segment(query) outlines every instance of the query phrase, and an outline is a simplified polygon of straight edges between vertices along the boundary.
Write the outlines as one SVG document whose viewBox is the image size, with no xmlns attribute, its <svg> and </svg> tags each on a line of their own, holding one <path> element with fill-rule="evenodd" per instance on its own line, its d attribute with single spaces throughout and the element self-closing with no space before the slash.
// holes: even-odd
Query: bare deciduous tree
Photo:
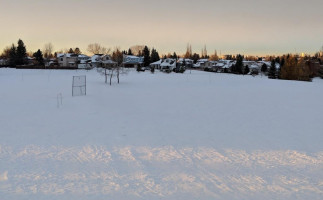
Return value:
<svg viewBox="0 0 323 200">
<path fill-rule="evenodd" d="M 54 46 L 53 47 L 52 43 L 48 43 L 44 45 L 43 52 L 45 58 L 49 58 L 53 56 Z"/>
<path fill-rule="evenodd" d="M 5 47 L 1 55 L 1 57 L 8 58 L 9 58 L 11 48 L 12 47 L 9 46 Z"/>
<path fill-rule="evenodd" d="M 138 55 L 142 53 L 145 46 L 146 45 L 136 45 L 131 47 L 130 48 L 133 55 L 141 56 L 142 55 Z"/>
<path fill-rule="evenodd" d="M 123 65 L 123 54 L 119 47 L 115 47 L 115 49 L 113 52 L 111 58 L 110 56 L 106 58 L 105 59 L 102 64 L 103 64 L 104 72 L 102 69 L 98 69 L 98 73 L 99 72 L 105 76 L 105 83 L 109 82 L 108 81 L 108 76 L 109 78 L 110 85 L 112 85 L 112 79 L 115 75 L 117 78 L 118 85 L 120 82 L 120 74 L 125 73 Z"/>
<path fill-rule="evenodd" d="M 111 50 L 112 49 L 104 47 L 97 43 L 92 43 L 94 44 L 89 44 L 87 48 L 87 50 L 89 53 L 96 54 L 109 54 Z"/>
<path fill-rule="evenodd" d="M 119 85 L 120 68 L 122 67 L 123 61 L 123 53 L 121 52 L 119 47 L 116 47 L 113 53 L 112 54 L 112 60 L 116 62 L 117 63 L 116 68 L 117 77 L 118 83 Z"/>
</svg>

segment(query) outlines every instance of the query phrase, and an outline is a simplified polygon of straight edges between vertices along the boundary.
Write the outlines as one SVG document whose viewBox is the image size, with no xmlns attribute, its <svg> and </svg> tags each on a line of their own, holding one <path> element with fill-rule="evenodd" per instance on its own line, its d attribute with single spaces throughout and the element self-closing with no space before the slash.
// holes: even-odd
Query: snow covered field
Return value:
<svg viewBox="0 0 323 200">
<path fill-rule="evenodd" d="M 121 84 L 104 85 L 104 77 L 95 71 L 73 71 L 0 69 L 0 200 L 19 199 L 85 199 L 95 200 L 112 199 L 236 199 L 323 199 L 323 79 L 314 79 L 311 83 L 305 82 L 270 80 L 265 77 L 238 76 L 227 74 L 219 74 L 194 71 L 183 74 L 170 74 L 130 71 L 127 75 L 121 76 Z M 87 75 L 87 96 L 71 97 L 72 75 Z M 62 106 L 58 101 L 57 94 L 62 94 Z"/>
</svg>

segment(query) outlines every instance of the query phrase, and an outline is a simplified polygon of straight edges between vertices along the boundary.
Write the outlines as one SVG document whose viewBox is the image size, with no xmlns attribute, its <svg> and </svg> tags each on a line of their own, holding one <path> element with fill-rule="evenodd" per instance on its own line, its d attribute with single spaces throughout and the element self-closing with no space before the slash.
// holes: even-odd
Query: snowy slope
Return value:
<svg viewBox="0 0 323 200">
<path fill-rule="evenodd" d="M 115 83 L 111 86 L 104 84 L 104 77 L 95 71 L 59 71 L 0 69 L 0 193 L 3 199 L 132 199 L 310 199 L 321 199 L 323 192 L 323 106 L 323 80 L 317 79 L 310 83 L 290 81 L 270 80 L 265 77 L 238 76 L 194 71 L 183 74 L 171 74 L 129 71 L 127 75 L 122 76 L 120 85 Z M 87 75 L 87 97 L 71 97 L 72 75 Z M 62 94 L 62 106 L 59 101 L 58 94 Z"/>
</svg>

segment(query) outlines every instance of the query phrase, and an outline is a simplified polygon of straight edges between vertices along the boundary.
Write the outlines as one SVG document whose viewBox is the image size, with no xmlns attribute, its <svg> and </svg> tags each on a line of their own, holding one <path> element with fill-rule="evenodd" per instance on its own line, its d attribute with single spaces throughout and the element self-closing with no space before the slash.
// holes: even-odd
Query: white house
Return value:
<svg viewBox="0 0 323 200">
<path fill-rule="evenodd" d="M 57 58 L 59 66 L 64 67 L 71 67 L 76 68 L 77 66 L 78 56 L 77 54 L 73 54 L 67 53 L 65 54 L 57 54 Z"/>
<path fill-rule="evenodd" d="M 192 66 L 193 68 L 194 62 L 194 61 L 190 59 L 179 58 L 177 62 L 181 65 L 182 65 L 185 59 L 185 67 L 191 68 Z"/>
<path fill-rule="evenodd" d="M 144 57 L 140 57 L 131 55 L 123 55 L 123 65 L 128 68 L 131 68 L 136 67 L 143 64 L 144 62 Z"/>
<path fill-rule="evenodd" d="M 57 57 L 58 62 L 59 66 L 64 67 L 78 68 L 78 64 L 83 64 L 88 60 L 91 58 L 87 56 L 82 54 L 78 55 L 79 54 L 73 54 L 67 53 L 65 54 L 58 54 Z"/>
<path fill-rule="evenodd" d="M 216 65 L 216 71 L 219 72 L 231 72 L 232 67 L 235 63 L 237 61 L 229 60 L 219 60 L 217 64 Z"/>
<path fill-rule="evenodd" d="M 160 69 L 160 66 L 162 62 L 162 60 L 160 60 L 155 62 L 154 62 L 150 64 L 150 66 L 151 68 Z"/>
<path fill-rule="evenodd" d="M 197 63 L 193 65 L 193 67 L 203 69 L 207 68 L 211 69 L 213 64 L 207 59 L 201 59 L 197 60 Z"/>
<path fill-rule="evenodd" d="M 160 65 L 160 70 L 163 71 L 171 71 L 176 68 L 176 63 L 177 65 L 176 59 L 166 58 L 168 59 L 164 59 Z"/>
<path fill-rule="evenodd" d="M 110 66 L 112 64 L 117 64 L 116 62 L 112 61 L 111 56 L 107 54 L 96 54 L 92 56 L 88 61 L 90 63 L 91 67 L 103 67 Z"/>
</svg>

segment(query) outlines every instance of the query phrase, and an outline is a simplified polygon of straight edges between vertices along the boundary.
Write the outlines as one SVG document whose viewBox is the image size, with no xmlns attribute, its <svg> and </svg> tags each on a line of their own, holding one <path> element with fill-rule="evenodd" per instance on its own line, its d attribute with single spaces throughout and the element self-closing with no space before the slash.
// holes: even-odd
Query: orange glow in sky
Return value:
<svg viewBox="0 0 323 200">
<path fill-rule="evenodd" d="M 20 38 L 25 42 L 28 51 L 35 51 L 43 48 L 44 44 L 51 42 L 56 50 L 79 47 L 85 54 L 87 45 L 95 42 L 107 47 L 113 47 L 118 46 L 125 49 L 137 44 L 144 44 L 150 47 L 154 47 L 161 53 L 176 52 L 180 54 L 185 52 L 187 43 L 191 44 L 194 52 L 200 53 L 201 49 L 206 45 L 208 52 L 212 53 L 215 49 L 223 54 L 234 54 L 239 53 L 253 55 L 260 55 L 290 53 L 313 53 L 320 49 L 323 43 L 323 28 L 322 24 L 323 14 L 322 10 L 323 0 L 310 0 L 306 1 L 294 0 L 273 0 L 269 1 L 257 0 L 201 0 L 197 1 L 187 0 L 125 0 L 121 1 L 109 0 L 0 0 L 0 50 L 16 42 Z"/>
</svg>

